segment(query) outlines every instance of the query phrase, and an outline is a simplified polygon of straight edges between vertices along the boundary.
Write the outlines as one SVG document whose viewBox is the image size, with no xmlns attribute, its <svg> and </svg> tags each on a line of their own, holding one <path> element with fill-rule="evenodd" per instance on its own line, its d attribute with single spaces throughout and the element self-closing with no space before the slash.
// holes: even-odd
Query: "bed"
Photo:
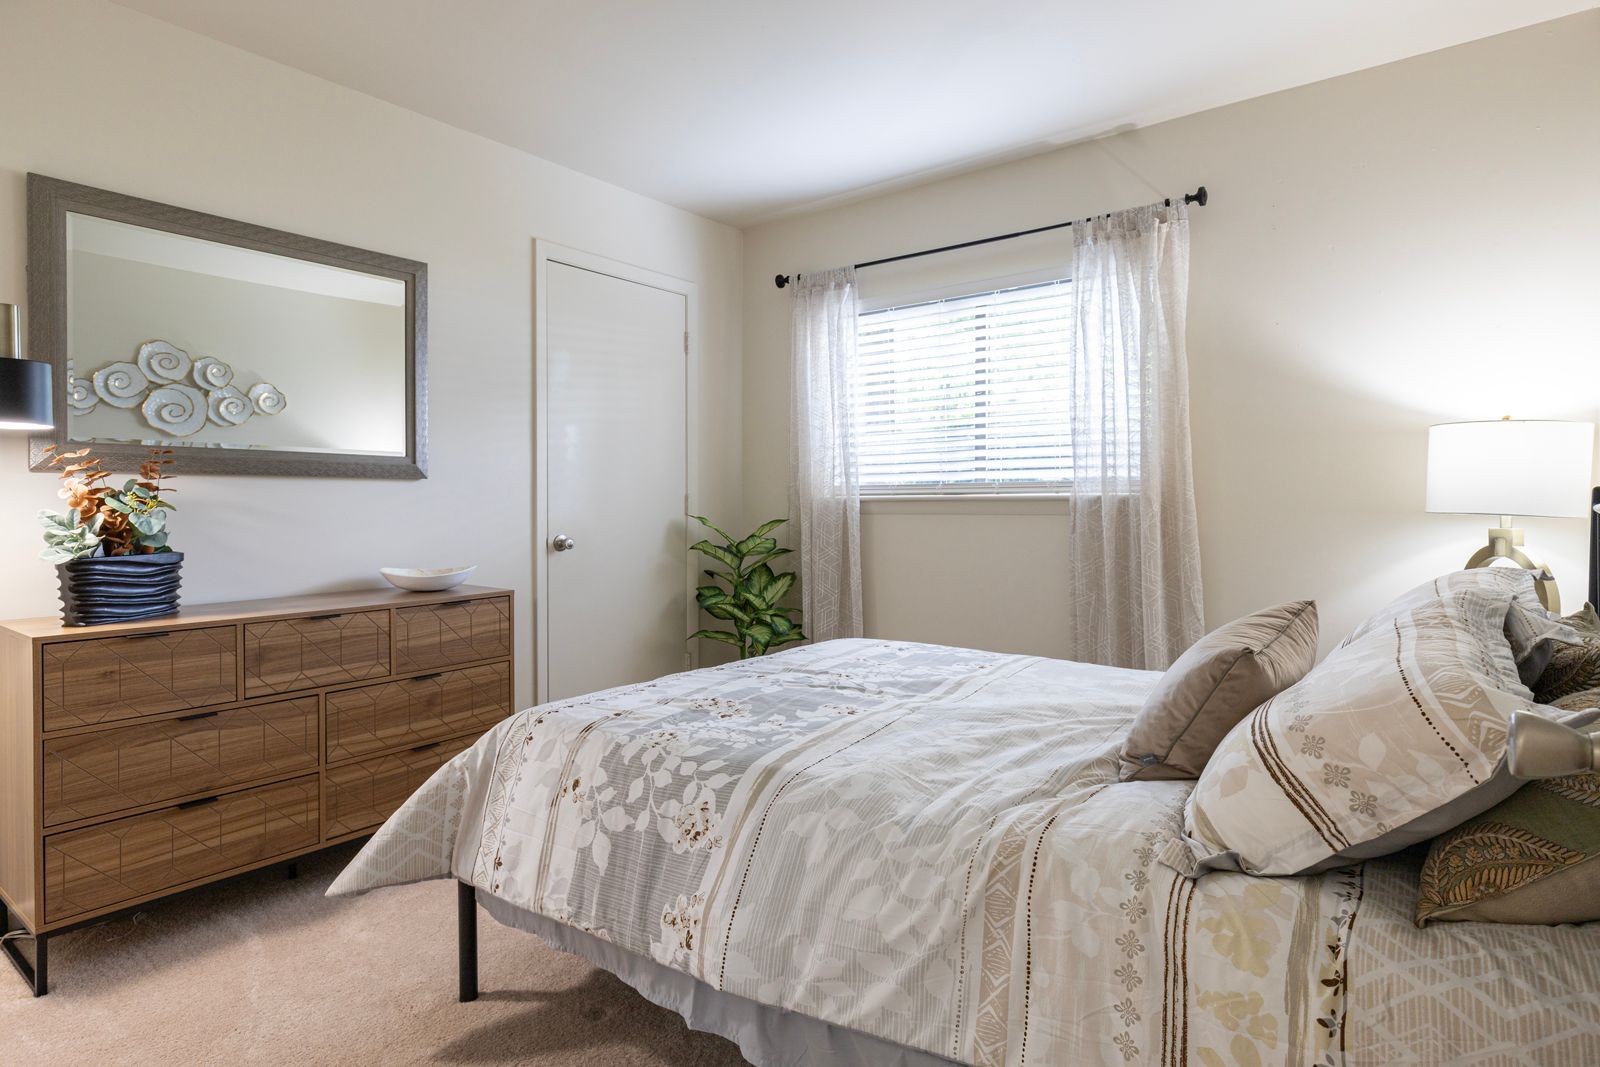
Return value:
<svg viewBox="0 0 1600 1067">
<path fill-rule="evenodd" d="M 1190 782 L 1119 782 L 1116 746 L 1159 674 L 919 644 L 845 639 L 535 707 L 510 718 L 435 774 L 377 833 L 329 890 L 339 896 L 420 880 L 454 878 L 462 885 L 462 997 L 476 995 L 475 907 L 607 968 L 696 1027 L 729 1036 L 755 1064 L 1322 1064 L 1600 1062 L 1600 925 L 1537 927 L 1466 923 L 1414 926 L 1417 856 L 1411 852 L 1302 878 L 1263 878 L 1218 871 L 1194 881 L 1155 861 L 1162 844 L 1180 833 Z"/>
</svg>

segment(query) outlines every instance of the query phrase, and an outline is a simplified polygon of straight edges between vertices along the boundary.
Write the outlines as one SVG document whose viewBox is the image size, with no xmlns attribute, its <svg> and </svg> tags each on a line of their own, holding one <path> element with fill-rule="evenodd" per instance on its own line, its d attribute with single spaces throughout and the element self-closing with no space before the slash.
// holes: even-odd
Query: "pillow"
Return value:
<svg viewBox="0 0 1600 1067">
<path fill-rule="evenodd" d="M 1514 599 L 1506 620 L 1505 629 L 1522 682 L 1532 688 L 1545 672 L 1560 646 L 1581 640 L 1580 633 L 1565 620 L 1558 619 L 1536 603 L 1531 607 L 1520 599 Z"/>
<path fill-rule="evenodd" d="M 1457 588 L 1475 588 L 1497 599 L 1501 593 L 1509 593 L 1512 601 L 1502 622 L 1523 685 L 1531 686 L 1544 670 L 1559 643 L 1580 640 L 1580 633 L 1572 627 L 1573 619 L 1557 620 L 1549 614 L 1539 600 L 1534 572 L 1518 567 L 1488 567 L 1457 572 L 1449 577 Z M 1359 625 L 1345 640 L 1346 644 L 1388 624 L 1399 613 L 1424 603 L 1436 595 L 1436 582 L 1430 582 L 1411 590 Z"/>
<path fill-rule="evenodd" d="M 1561 620 L 1584 637 L 1600 637 L 1600 617 L 1593 604 L 1585 603 L 1584 607 L 1577 612 L 1565 617 Z"/>
<path fill-rule="evenodd" d="M 1250 711 L 1305 675 L 1315 661 L 1318 631 L 1316 605 L 1311 601 L 1295 601 L 1258 611 L 1216 629 L 1194 644 L 1166 671 L 1137 716 L 1121 751 L 1122 780 L 1195 779 L 1223 737 Z"/>
<path fill-rule="evenodd" d="M 1467 920 L 1545 925 L 1600 920 L 1600 774 L 1588 773 L 1531 782 L 1505 801 L 1433 841 L 1421 872 L 1416 922 Z"/>
<path fill-rule="evenodd" d="M 1391 852 L 1445 831 L 1511 795 L 1520 783 L 1505 772 L 1503 759 L 1509 711 L 1530 706 L 1531 692 L 1521 683 L 1503 627 L 1513 599 L 1512 585 L 1472 571 L 1454 573 L 1407 594 L 1364 625 L 1302 680 L 1252 712 L 1225 738 L 1199 778 L 1186 806 L 1185 837 L 1167 844 L 1161 858 L 1191 877 L 1210 867 L 1266 875 L 1295 875 Z M 1530 709 L 1564 719 L 1556 709 Z"/>
<path fill-rule="evenodd" d="M 1535 683 L 1535 695 L 1538 702 L 1552 704 L 1570 695 L 1600 687 L 1600 639 L 1589 639 L 1573 643 L 1561 643 L 1556 646 L 1545 669 Z"/>
</svg>

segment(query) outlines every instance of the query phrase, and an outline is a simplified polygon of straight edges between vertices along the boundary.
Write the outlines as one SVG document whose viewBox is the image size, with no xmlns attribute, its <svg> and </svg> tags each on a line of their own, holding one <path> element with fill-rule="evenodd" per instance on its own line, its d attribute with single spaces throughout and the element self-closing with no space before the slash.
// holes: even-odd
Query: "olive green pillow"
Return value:
<svg viewBox="0 0 1600 1067">
<path fill-rule="evenodd" d="M 1433 840 L 1421 873 L 1416 920 L 1419 926 L 1431 921 L 1478 921 L 1545 925 L 1600 920 L 1600 774 L 1586 773 L 1531 782 L 1505 801 Z"/>
<path fill-rule="evenodd" d="M 1219 744 L 1234 726 L 1261 704 L 1300 680 L 1315 663 L 1318 633 L 1316 604 L 1311 601 L 1295 601 L 1264 609 L 1219 627 L 1196 642 L 1167 670 L 1139 712 L 1121 751 L 1122 780 L 1196 779 Z"/>
</svg>

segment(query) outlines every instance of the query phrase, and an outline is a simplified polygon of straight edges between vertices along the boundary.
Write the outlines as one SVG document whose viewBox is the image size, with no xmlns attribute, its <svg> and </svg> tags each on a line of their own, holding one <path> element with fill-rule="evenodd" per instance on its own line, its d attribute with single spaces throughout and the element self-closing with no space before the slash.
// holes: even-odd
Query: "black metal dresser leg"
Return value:
<svg viewBox="0 0 1600 1067">
<path fill-rule="evenodd" d="M 35 960 L 31 965 L 18 946 L 18 941 L 29 938 L 5 938 L 0 941 L 0 949 L 32 990 L 34 997 L 44 996 L 48 991 L 48 935 L 38 935 L 32 938 L 35 943 Z M 0 900 L 0 936 L 9 933 L 9 908 Z"/>
<path fill-rule="evenodd" d="M 36 998 L 43 996 L 48 992 L 48 935 L 40 934 L 35 937 L 35 953 L 33 993 Z"/>
<path fill-rule="evenodd" d="M 475 888 L 468 883 L 458 881 L 458 951 L 459 1001 L 464 1003 L 476 1000 L 478 996 L 478 954 Z"/>
</svg>

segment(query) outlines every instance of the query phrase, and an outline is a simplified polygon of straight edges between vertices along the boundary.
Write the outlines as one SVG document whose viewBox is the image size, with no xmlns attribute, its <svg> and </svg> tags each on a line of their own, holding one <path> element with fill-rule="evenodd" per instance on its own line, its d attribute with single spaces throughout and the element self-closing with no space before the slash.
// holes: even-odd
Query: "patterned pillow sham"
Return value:
<svg viewBox="0 0 1600 1067">
<path fill-rule="evenodd" d="M 1579 641 L 1582 635 L 1575 622 L 1579 616 L 1562 619 L 1552 616 L 1539 601 L 1534 572 L 1517 567 L 1488 567 L 1458 572 L 1450 577 L 1457 588 L 1473 588 L 1495 597 L 1508 592 L 1511 600 L 1503 625 L 1522 684 L 1531 687 L 1546 668 L 1555 650 L 1561 643 Z M 1419 586 L 1398 598 L 1356 627 L 1342 644 L 1347 644 L 1391 622 L 1396 615 L 1428 601 L 1434 594 L 1434 582 Z"/>
<path fill-rule="evenodd" d="M 1502 767 L 1509 711 L 1530 706 L 1532 694 L 1521 682 L 1503 626 L 1514 597 L 1514 583 L 1471 571 L 1450 574 L 1404 596 L 1360 628 L 1301 681 L 1253 711 L 1225 738 L 1205 768 L 1187 804 L 1185 838 L 1168 843 L 1162 860 L 1192 877 L 1211 867 L 1267 875 L 1299 874 L 1388 853 L 1434 836 L 1508 797 L 1520 785 Z M 1554 709 L 1532 709 L 1560 718 Z"/>
<path fill-rule="evenodd" d="M 1600 920 L 1600 774 L 1590 773 L 1532 782 L 1501 803 L 1433 841 L 1421 872 L 1416 922 L 1467 920 L 1545 925 Z"/>
</svg>

